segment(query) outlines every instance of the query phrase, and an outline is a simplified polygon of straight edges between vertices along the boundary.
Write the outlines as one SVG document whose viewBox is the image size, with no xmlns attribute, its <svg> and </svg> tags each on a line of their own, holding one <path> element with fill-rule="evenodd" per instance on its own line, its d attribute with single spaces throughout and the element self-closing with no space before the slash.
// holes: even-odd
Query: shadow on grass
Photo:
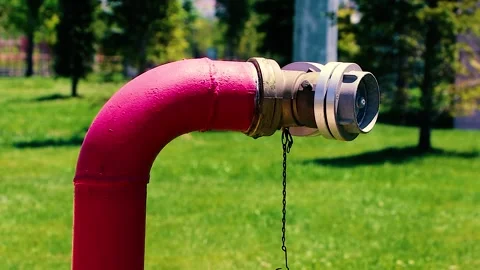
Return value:
<svg viewBox="0 0 480 270">
<path fill-rule="evenodd" d="M 437 149 L 433 149 L 427 152 L 418 150 L 415 146 L 408 146 L 410 147 L 396 148 L 398 147 L 386 148 L 381 150 L 363 153 L 351 156 L 328 158 L 321 158 L 304 161 L 306 163 L 339 167 L 348 167 L 368 165 L 382 164 L 386 162 L 397 164 L 408 162 L 418 158 L 430 156 L 455 157 L 456 158 L 470 159 L 480 157 L 480 152 L 473 150 L 470 152 L 460 152 Z"/>
<path fill-rule="evenodd" d="M 77 97 L 73 97 L 69 95 L 64 95 L 60 94 L 56 93 L 58 94 L 54 94 L 43 96 L 38 97 L 32 100 L 35 101 L 40 102 L 44 101 L 48 101 L 61 100 L 73 98 L 79 98 Z"/>
<path fill-rule="evenodd" d="M 67 138 L 52 138 L 41 140 L 36 140 L 19 142 L 13 143 L 13 146 L 17 148 L 35 148 L 50 147 L 73 146 L 79 146 L 83 143 L 85 131 L 89 128 L 85 128 L 83 132 L 79 132 Z"/>
</svg>

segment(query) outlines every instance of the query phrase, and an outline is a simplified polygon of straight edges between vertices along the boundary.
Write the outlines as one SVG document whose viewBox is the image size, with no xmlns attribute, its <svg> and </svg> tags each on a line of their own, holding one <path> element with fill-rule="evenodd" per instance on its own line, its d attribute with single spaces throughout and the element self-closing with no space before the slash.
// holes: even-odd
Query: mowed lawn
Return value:
<svg viewBox="0 0 480 270">
<path fill-rule="evenodd" d="M 438 150 L 429 155 L 419 155 L 411 147 L 416 144 L 418 129 L 383 125 L 377 125 L 372 133 L 349 143 L 327 140 L 321 137 L 296 139 L 289 157 L 288 178 L 287 239 L 290 269 L 480 269 L 480 131 L 434 130 L 433 143 Z M 149 185 L 145 268 L 152 269 L 273 269 L 284 266 L 281 248 L 281 153 L 280 134 L 255 140 L 238 133 L 209 132 L 188 134 L 176 139 L 161 152 L 153 168 Z M 72 181 L 76 160 L 82 139 L 91 121 L 102 105 L 120 85 L 81 81 L 79 91 L 82 97 L 75 99 L 68 98 L 69 84 L 67 80 L 40 79 L 4 79 L 0 80 L 0 269 L 69 269 L 70 263 L 73 188 Z"/>
</svg>

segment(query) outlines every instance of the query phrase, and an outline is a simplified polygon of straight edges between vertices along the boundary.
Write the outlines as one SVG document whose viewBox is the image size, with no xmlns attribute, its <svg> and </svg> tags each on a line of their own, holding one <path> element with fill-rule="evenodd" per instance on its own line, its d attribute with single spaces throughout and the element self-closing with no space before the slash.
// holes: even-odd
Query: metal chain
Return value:
<svg viewBox="0 0 480 270">
<path fill-rule="evenodd" d="M 282 215 L 283 213 L 282 220 L 282 249 L 284 253 L 285 257 L 285 266 L 287 270 L 289 270 L 288 264 L 288 260 L 286 242 L 286 210 L 287 188 L 287 153 L 290 153 L 291 148 L 293 144 L 293 138 L 289 131 L 289 128 L 284 128 L 282 131 L 282 139 L 281 137 L 283 152 L 283 199 L 282 204 L 283 202 Z M 281 269 L 280 267 L 276 270 Z"/>
</svg>

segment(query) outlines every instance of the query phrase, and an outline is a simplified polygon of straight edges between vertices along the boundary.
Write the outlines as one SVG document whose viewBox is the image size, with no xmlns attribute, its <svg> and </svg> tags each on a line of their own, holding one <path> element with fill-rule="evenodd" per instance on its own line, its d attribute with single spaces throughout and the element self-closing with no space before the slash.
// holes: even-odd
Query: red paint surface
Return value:
<svg viewBox="0 0 480 270">
<path fill-rule="evenodd" d="M 143 269 L 144 255 L 146 199 L 146 188 L 149 178 L 149 173 L 154 160 L 160 151 L 166 144 L 179 135 L 193 131 L 216 130 L 247 131 L 254 115 L 257 78 L 255 67 L 250 63 L 213 61 L 206 59 L 195 59 L 176 62 L 158 67 L 143 74 L 128 83 L 107 102 L 91 125 L 81 149 L 74 181 L 75 187 L 73 237 L 72 269 L 76 270 L 117 269 Z"/>
</svg>

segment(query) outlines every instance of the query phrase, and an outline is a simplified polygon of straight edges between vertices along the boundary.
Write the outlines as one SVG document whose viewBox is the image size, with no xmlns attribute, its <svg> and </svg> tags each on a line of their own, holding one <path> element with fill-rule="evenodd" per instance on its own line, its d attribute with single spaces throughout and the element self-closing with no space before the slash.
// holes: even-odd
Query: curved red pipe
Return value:
<svg viewBox="0 0 480 270">
<path fill-rule="evenodd" d="M 81 149 L 74 180 L 74 208 L 72 269 L 77 270 L 116 269 L 143 269 L 144 263 L 145 220 L 146 214 L 146 189 L 152 164 L 157 155 L 166 144 L 179 135 L 193 131 L 218 130 L 247 131 L 254 116 L 258 79 L 257 72 L 253 64 L 245 62 L 227 62 L 199 59 L 179 61 L 158 67 L 143 74 L 128 83 L 109 100 L 96 117 L 87 134 Z"/>
</svg>

